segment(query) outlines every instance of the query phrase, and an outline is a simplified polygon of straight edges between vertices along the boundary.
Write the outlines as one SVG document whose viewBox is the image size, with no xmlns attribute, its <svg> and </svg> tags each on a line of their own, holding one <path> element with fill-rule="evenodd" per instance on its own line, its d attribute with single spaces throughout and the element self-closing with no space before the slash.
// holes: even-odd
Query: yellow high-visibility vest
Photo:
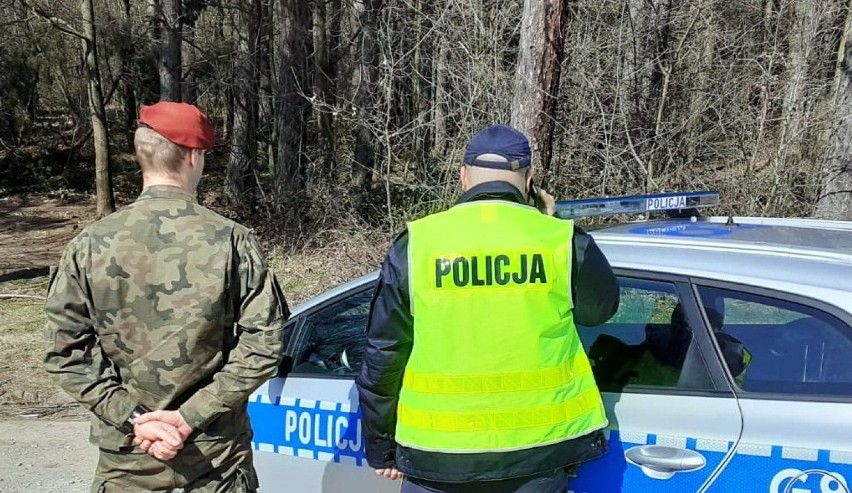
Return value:
<svg viewBox="0 0 852 493">
<path fill-rule="evenodd" d="M 414 344 L 405 372 L 398 407 L 396 441 L 403 446 L 430 451 L 461 452 L 509 451 L 547 445 L 582 436 L 607 425 L 603 404 L 574 323 L 570 281 L 573 223 L 540 214 L 535 208 L 504 201 L 473 201 L 408 224 L 408 249 L 411 308 L 414 320 Z"/>
</svg>

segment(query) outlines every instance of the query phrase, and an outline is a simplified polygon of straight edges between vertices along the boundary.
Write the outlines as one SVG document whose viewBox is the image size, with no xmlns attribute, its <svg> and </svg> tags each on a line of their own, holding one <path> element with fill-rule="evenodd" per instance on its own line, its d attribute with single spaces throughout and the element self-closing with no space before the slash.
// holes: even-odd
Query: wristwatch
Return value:
<svg viewBox="0 0 852 493">
<path fill-rule="evenodd" d="M 129 433 L 133 432 L 134 425 L 136 420 L 143 415 L 150 411 L 144 407 L 140 405 L 136 405 L 133 409 L 129 417 L 125 422 L 123 427 L 125 432 Z"/>
</svg>

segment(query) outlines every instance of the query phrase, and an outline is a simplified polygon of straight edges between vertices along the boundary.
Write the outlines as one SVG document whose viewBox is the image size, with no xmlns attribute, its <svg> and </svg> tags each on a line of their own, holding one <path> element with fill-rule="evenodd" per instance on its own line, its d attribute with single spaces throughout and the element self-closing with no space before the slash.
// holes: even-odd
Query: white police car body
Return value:
<svg viewBox="0 0 852 493">
<path fill-rule="evenodd" d="M 613 266 L 622 288 L 619 312 L 600 328 L 577 328 L 593 363 L 610 418 L 609 451 L 603 458 L 583 465 L 570 491 L 594 493 L 680 491 L 796 493 L 849 492 L 852 485 L 852 223 L 808 220 L 749 218 L 706 218 L 629 223 L 592 232 Z M 378 479 L 365 462 L 354 376 L 359 364 L 375 272 L 320 295 L 294 310 L 288 346 L 294 369 L 284 378 L 273 378 L 252 396 L 249 406 L 254 431 L 255 461 L 264 493 L 280 491 L 369 493 L 398 491 L 399 483 Z M 688 207 L 713 203 L 712 193 L 560 202 L 560 215 L 593 215 Z"/>
</svg>

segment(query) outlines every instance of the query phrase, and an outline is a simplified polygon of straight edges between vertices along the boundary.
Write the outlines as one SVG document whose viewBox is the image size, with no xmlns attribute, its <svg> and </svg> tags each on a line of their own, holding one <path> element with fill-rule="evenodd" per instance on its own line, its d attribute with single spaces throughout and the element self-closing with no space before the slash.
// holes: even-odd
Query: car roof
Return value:
<svg viewBox="0 0 852 493">
<path fill-rule="evenodd" d="M 750 280 L 752 284 L 762 280 L 794 283 L 848 290 L 852 287 L 852 223 L 820 220 L 737 217 L 711 217 L 694 220 L 679 219 L 633 222 L 599 229 L 591 232 L 613 266 L 644 269 L 701 277 L 737 281 Z"/>
<path fill-rule="evenodd" d="M 613 267 L 661 272 L 772 287 L 782 283 L 852 291 L 852 222 L 799 219 L 736 217 L 711 217 L 694 220 L 676 219 L 631 222 L 589 231 Z M 293 315 L 331 300 L 353 289 L 370 284 L 377 278 L 379 271 L 373 271 L 322 293 L 293 308 Z"/>
<path fill-rule="evenodd" d="M 379 270 L 377 270 L 334 287 L 315 296 L 296 306 L 291 309 L 291 317 L 297 315 L 306 310 L 317 306 L 331 300 L 352 290 L 367 285 L 371 285 L 378 278 Z"/>
</svg>

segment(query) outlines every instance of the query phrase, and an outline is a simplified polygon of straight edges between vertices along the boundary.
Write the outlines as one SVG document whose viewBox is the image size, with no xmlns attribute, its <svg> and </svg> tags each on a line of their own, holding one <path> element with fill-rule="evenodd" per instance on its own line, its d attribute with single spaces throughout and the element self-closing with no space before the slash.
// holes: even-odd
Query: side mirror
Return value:
<svg viewBox="0 0 852 493">
<path fill-rule="evenodd" d="M 735 379 L 744 373 L 751 361 L 752 357 L 751 353 L 746 349 L 742 342 L 729 334 L 722 332 L 716 332 L 715 335 L 723 356 L 725 363 Z"/>
</svg>

